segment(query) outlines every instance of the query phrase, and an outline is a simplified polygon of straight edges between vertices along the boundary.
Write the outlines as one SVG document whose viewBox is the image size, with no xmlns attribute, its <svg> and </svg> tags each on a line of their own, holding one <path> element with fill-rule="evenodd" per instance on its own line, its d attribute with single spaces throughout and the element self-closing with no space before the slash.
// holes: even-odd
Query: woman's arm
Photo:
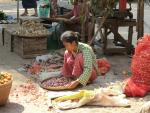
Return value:
<svg viewBox="0 0 150 113">
<path fill-rule="evenodd" d="M 77 80 L 78 82 L 84 86 L 87 84 L 91 75 L 93 66 L 92 61 L 92 56 L 90 50 L 86 48 L 83 52 L 84 62 L 84 67 L 82 75 L 80 75 L 80 76 Z"/>
<path fill-rule="evenodd" d="M 61 73 L 61 74 L 65 76 L 65 75 L 69 75 L 70 74 L 66 72 L 68 72 L 67 69 L 67 57 L 68 51 L 66 50 L 64 54 L 64 62 L 63 67 Z"/>
<path fill-rule="evenodd" d="M 71 11 L 63 15 L 57 15 L 56 18 L 63 18 L 70 19 L 73 15 L 73 11 Z"/>
<path fill-rule="evenodd" d="M 71 22 L 75 24 L 78 23 L 80 23 L 81 17 L 80 16 L 78 17 L 74 17 L 70 19 Z"/>
</svg>

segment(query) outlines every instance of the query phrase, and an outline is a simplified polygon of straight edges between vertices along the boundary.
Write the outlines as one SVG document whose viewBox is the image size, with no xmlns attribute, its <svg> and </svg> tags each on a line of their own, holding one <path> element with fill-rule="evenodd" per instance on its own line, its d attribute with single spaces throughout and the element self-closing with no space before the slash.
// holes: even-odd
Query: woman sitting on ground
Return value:
<svg viewBox="0 0 150 113">
<path fill-rule="evenodd" d="M 74 89 L 75 88 L 80 84 L 84 86 L 88 83 L 92 82 L 93 81 L 98 77 L 96 76 L 101 74 L 100 73 L 104 74 L 108 71 L 110 67 L 109 63 L 105 60 L 97 60 L 96 62 L 96 57 L 92 49 L 89 45 L 79 42 L 80 36 L 80 34 L 75 32 L 69 31 L 67 31 L 62 34 L 61 39 L 63 43 L 64 47 L 65 45 L 66 50 L 64 54 L 64 63 L 63 67 L 62 72 L 61 74 L 66 77 L 69 77 L 75 79 L 75 81 L 74 81 L 68 86 L 70 89 Z M 101 62 L 105 62 L 105 65 L 106 66 L 100 64 L 104 64 L 104 63 Z"/>
</svg>

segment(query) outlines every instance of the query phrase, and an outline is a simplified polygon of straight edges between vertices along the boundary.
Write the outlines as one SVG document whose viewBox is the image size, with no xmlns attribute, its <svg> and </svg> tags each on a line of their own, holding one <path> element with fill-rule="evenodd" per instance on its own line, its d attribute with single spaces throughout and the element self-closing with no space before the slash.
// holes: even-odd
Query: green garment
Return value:
<svg viewBox="0 0 150 113">
<path fill-rule="evenodd" d="M 51 4 L 49 0 L 39 0 L 38 7 L 38 13 L 39 17 L 50 17 L 51 9 Z M 48 6 L 43 8 L 44 7 L 42 7 L 43 4 L 46 5 Z"/>
</svg>

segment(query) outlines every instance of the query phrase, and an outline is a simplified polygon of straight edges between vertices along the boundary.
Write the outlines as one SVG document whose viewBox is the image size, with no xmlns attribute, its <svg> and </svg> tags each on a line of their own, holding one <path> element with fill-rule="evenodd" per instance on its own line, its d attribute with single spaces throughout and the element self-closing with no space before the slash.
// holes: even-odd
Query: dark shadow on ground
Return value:
<svg viewBox="0 0 150 113">
<path fill-rule="evenodd" d="M 24 111 L 24 107 L 22 105 L 15 103 L 9 102 L 11 103 L 6 104 L 5 106 L 1 106 L 0 109 L 0 113 L 22 113 Z"/>
</svg>

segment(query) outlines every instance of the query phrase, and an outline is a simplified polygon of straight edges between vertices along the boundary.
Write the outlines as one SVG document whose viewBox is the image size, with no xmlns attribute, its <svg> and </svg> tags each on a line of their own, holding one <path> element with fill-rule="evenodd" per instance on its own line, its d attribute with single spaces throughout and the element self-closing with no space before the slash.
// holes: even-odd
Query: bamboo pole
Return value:
<svg viewBox="0 0 150 113">
<path fill-rule="evenodd" d="M 144 32 L 144 0 L 138 0 L 138 4 L 137 13 L 137 33 L 138 31 L 137 39 L 141 38 L 143 36 Z"/>
<path fill-rule="evenodd" d="M 17 0 L 17 23 L 19 23 L 19 0 Z"/>
</svg>

